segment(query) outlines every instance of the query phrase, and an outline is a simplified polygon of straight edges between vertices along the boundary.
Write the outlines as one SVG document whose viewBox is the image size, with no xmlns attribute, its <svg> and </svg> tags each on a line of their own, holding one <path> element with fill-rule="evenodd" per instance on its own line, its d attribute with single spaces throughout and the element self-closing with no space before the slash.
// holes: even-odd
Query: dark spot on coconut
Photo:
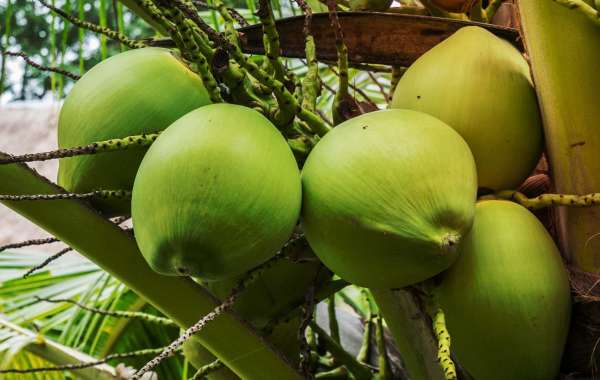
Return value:
<svg viewBox="0 0 600 380">
<path fill-rule="evenodd" d="M 417 99 L 421 99 L 421 95 L 417 95 Z"/>
<path fill-rule="evenodd" d="M 361 127 L 363 128 L 361 129 L 365 130 L 369 127 L 366 125 L 365 125 Z"/>
<path fill-rule="evenodd" d="M 586 145 L 584 144 L 587 142 L 583 141 L 580 141 L 570 144 L 571 147 L 574 147 Z"/>
</svg>

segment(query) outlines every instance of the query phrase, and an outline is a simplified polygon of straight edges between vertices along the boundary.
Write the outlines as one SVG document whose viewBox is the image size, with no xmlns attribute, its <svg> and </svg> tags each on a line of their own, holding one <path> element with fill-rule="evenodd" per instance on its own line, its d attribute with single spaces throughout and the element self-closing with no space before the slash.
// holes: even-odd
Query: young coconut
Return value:
<svg viewBox="0 0 600 380">
<path fill-rule="evenodd" d="M 96 65 L 79 80 L 66 98 L 60 113 L 58 128 L 58 146 L 62 148 L 84 145 L 99 141 L 161 131 L 183 115 L 196 108 L 210 103 L 209 96 L 199 77 L 191 71 L 169 50 L 158 48 L 142 48 L 121 53 Z M 99 189 L 114 189 L 131 190 L 138 167 L 147 148 L 135 147 L 125 151 L 61 159 L 59 164 L 58 183 L 69 191 L 78 192 L 87 192 Z M 99 200 L 93 203 L 107 215 L 130 214 L 129 201 Z"/>
<path fill-rule="evenodd" d="M 551 237 L 537 218 L 522 206 L 506 201 L 484 201 L 477 204 L 473 228 L 459 248 L 460 254 L 453 266 L 441 276 L 441 282 L 435 292 L 437 298 L 445 313 L 448 329 L 452 339 L 452 351 L 460 363 L 476 379 L 497 380 L 544 380 L 557 378 L 563 349 L 568 332 L 570 312 L 570 291 L 568 277 L 559 253 Z"/>
<path fill-rule="evenodd" d="M 540 157 L 542 148 L 542 127 L 540 113 L 527 62 L 515 47 L 482 28 L 470 26 L 463 28 L 419 58 L 406 72 L 400 80 L 393 96 L 391 107 L 417 110 L 435 116 L 455 129 L 469 144 L 476 161 L 479 186 L 491 190 L 516 189 L 534 168 Z"/>
<path fill-rule="evenodd" d="M 456 246 L 472 224 L 477 186 L 475 165 L 469 148 L 459 134 L 439 120 L 423 113 L 407 110 L 384 110 L 365 114 L 342 123 L 324 137 L 311 152 L 303 169 L 303 225 L 309 243 L 319 258 L 339 276 L 360 286 L 382 288 L 396 288 L 420 282 L 448 268 L 456 257 Z"/>
<path fill-rule="evenodd" d="M 231 104 L 214 104 L 194 110 L 178 120 L 162 133 L 148 151 L 141 164 L 134 183 L 132 198 L 132 215 L 138 246 L 151 267 L 157 272 L 168 275 L 189 275 L 208 280 L 218 280 L 238 276 L 273 256 L 291 235 L 299 216 L 301 201 L 301 187 L 299 171 L 293 155 L 284 138 L 268 119 L 253 109 Z"/>
</svg>

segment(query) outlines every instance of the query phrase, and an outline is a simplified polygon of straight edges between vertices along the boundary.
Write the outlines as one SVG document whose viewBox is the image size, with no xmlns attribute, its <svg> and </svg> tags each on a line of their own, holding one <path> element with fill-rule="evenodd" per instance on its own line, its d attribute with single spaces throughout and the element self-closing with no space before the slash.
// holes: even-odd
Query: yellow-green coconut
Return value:
<svg viewBox="0 0 600 380">
<path fill-rule="evenodd" d="M 285 139 L 270 121 L 255 110 L 237 105 L 221 103 L 205 106 L 189 113 L 175 122 L 161 134 L 143 159 L 135 180 L 132 196 L 132 216 L 136 239 L 141 252 L 154 270 L 167 275 L 188 275 L 208 280 L 218 280 L 238 276 L 273 256 L 290 236 L 298 220 L 301 203 L 301 187 L 299 170 L 292 152 Z"/>
<path fill-rule="evenodd" d="M 541 118 L 528 64 L 519 51 L 508 42 L 480 27 L 470 26 L 461 29 L 423 55 L 408 69 L 399 82 L 393 96 L 391 107 L 421 111 L 438 118 L 454 128 L 469 144 L 476 161 L 479 187 L 492 190 L 516 189 L 532 171 L 540 157 L 542 148 L 542 129 Z"/>
<path fill-rule="evenodd" d="M 447 326 L 452 339 L 452 352 L 461 364 L 475 379 L 496 380 L 547 380 L 557 378 L 569 326 L 570 308 L 570 291 L 568 277 L 558 250 L 551 237 L 537 218 L 522 206 L 506 201 L 484 201 L 477 204 L 474 225 L 459 248 L 459 257 L 450 269 L 441 276 L 441 282 L 435 293 L 446 315 Z"/>
<path fill-rule="evenodd" d="M 99 141 L 161 131 L 191 110 L 210 103 L 208 94 L 200 78 L 190 70 L 170 50 L 159 48 L 142 48 L 118 54 L 96 65 L 77 82 L 66 98 L 60 113 L 58 125 L 58 144 L 61 149 L 90 144 Z M 137 169 L 146 151 L 144 147 L 135 147 L 130 150 L 60 159 L 58 183 L 70 192 L 87 192 L 100 189 L 131 190 Z M 122 200 L 98 200 L 93 203 L 107 215 L 125 215 L 130 213 L 130 202 Z"/>
<path fill-rule="evenodd" d="M 472 225 L 477 187 L 475 165 L 469 148 L 459 134 L 438 119 L 419 112 L 407 110 L 385 110 L 365 114 L 342 123 L 326 135 L 310 153 L 302 172 L 303 194 L 303 227 L 310 245 L 321 260 L 340 277 L 361 286 L 387 288 L 401 287 L 422 281 L 447 269 L 456 258 L 456 246 Z"/>
</svg>

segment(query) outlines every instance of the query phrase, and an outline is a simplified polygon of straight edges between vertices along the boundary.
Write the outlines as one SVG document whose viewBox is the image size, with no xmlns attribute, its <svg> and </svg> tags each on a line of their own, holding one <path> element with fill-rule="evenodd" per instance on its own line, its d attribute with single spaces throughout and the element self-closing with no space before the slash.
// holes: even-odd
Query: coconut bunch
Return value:
<svg viewBox="0 0 600 380">
<path fill-rule="evenodd" d="M 235 31 L 228 30 L 227 38 L 209 31 L 189 13 L 189 3 L 155 1 L 144 9 L 169 33 L 179 49 L 145 47 L 122 53 L 97 65 L 74 86 L 61 111 L 59 123 L 59 146 L 74 147 L 111 139 L 127 142 L 127 149 L 106 155 L 80 156 L 60 160 L 59 183 L 73 193 L 103 189 L 131 189 L 131 200 L 98 200 L 94 205 L 105 215 L 131 214 L 138 248 L 152 270 L 165 275 L 192 277 L 223 299 L 248 272 L 287 249 L 292 239 L 309 241 L 299 251 L 304 260 L 277 262 L 243 293 L 233 309 L 259 329 L 301 305 L 307 288 L 327 283 L 332 272 L 352 284 L 377 289 L 401 288 L 436 281 L 430 295 L 445 312 L 459 362 L 478 379 L 548 379 L 557 374 L 569 320 L 569 286 L 557 249 L 543 226 L 525 208 L 506 201 L 477 201 L 477 194 L 515 188 L 530 174 L 542 152 L 541 120 L 527 62 L 513 46 L 479 27 L 465 27 L 414 62 L 398 83 L 390 108 L 347 119 L 331 130 L 315 111 L 315 64 L 311 63 L 300 100 L 286 88 L 294 82 L 278 62 L 276 39 L 266 39 L 266 50 L 276 57 L 260 66 L 241 55 Z M 279 346 L 287 349 L 301 322 L 296 316 L 281 326 Z M 161 133 L 150 147 L 135 145 L 134 135 Z M 272 10 L 265 8 L 260 17 L 265 25 L 272 21 Z M 222 5 L 216 5 L 225 17 L 229 15 Z M 276 34 L 272 29 L 264 28 L 268 37 Z M 188 348 L 188 356 L 198 351 Z"/>
<path fill-rule="evenodd" d="M 344 122 L 323 138 L 310 154 L 303 170 L 303 225 L 309 242 L 320 259 L 339 276 L 359 285 L 374 288 L 398 288 L 423 284 L 436 308 L 443 310 L 458 362 L 476 379 L 551 379 L 557 376 L 569 325 L 570 305 L 569 281 L 558 250 L 549 234 L 535 216 L 522 206 L 506 201 L 477 201 L 477 195 L 518 187 L 530 174 L 540 158 L 542 146 L 542 129 L 539 110 L 527 63 L 518 50 L 507 42 L 478 27 L 465 27 L 418 59 L 405 73 L 396 87 L 390 110 L 369 113 Z"/>
</svg>

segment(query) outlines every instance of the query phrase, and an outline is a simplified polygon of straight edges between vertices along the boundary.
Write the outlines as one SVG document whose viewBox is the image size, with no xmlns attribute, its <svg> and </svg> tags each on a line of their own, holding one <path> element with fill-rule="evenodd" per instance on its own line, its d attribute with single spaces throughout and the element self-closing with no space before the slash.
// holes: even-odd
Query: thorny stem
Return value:
<svg viewBox="0 0 600 380">
<path fill-rule="evenodd" d="M 143 43 L 129 39 L 124 34 L 114 31 L 109 28 L 100 26 L 80 19 L 69 14 L 60 9 L 49 4 L 44 0 L 38 0 L 42 5 L 51 10 L 63 18 L 67 20 L 76 26 L 104 35 L 121 43 L 132 49 L 141 48 L 145 46 Z"/>
<path fill-rule="evenodd" d="M 33 61 L 28 55 L 23 52 L 19 52 L 3 51 L 1 55 L 6 56 L 21 57 L 27 64 L 37 69 L 42 71 L 46 71 L 60 74 L 70 78 L 74 80 L 78 80 L 82 76 L 57 67 L 44 66 Z"/>
<path fill-rule="evenodd" d="M 318 66 L 318 62 L 316 56 L 316 47 L 314 37 L 311 32 L 312 20 L 312 10 L 305 0 L 295 0 L 304 13 L 305 17 L 303 32 L 305 39 L 305 52 L 308 70 L 302 82 L 301 87 L 303 99 L 302 100 L 302 107 L 309 110 L 314 111 L 316 107 L 317 98 L 320 92 L 321 85 L 321 81 L 319 77 Z"/>
<path fill-rule="evenodd" d="M 25 278 L 29 277 L 32 274 L 45 267 L 52 262 L 58 259 L 67 253 L 73 251 L 73 248 L 69 247 L 67 247 L 63 249 L 45 259 L 43 262 L 30 268 L 22 277 Z"/>
<path fill-rule="evenodd" d="M 69 303 L 74 305 L 81 309 L 105 316 L 110 316 L 119 318 L 138 319 L 150 323 L 165 326 L 177 326 L 173 321 L 167 318 L 141 312 L 121 311 L 113 311 L 91 307 L 70 299 L 64 299 L 58 298 L 54 299 L 35 296 L 38 301 L 43 301 L 51 303 Z"/>
<path fill-rule="evenodd" d="M 209 60 L 212 60 L 212 50 L 203 37 L 195 35 L 194 30 L 195 26 L 191 21 L 186 19 L 183 12 L 164 1 L 164 10 L 178 28 L 182 38 L 180 43 L 184 46 L 179 47 L 184 53 L 184 57 L 189 60 L 194 64 L 193 68 L 200 76 L 204 85 L 209 93 L 210 98 L 212 102 L 217 103 L 223 102 L 219 87 L 210 69 Z"/>
<path fill-rule="evenodd" d="M 37 271 L 44 268 L 48 265 L 61 257 L 65 254 L 74 250 L 70 246 L 63 249 L 45 259 L 43 262 L 30 268 L 22 277 L 26 278 Z M 119 217 L 111 220 L 113 224 L 119 225 L 125 222 L 130 217 Z M 124 231 L 130 230 L 127 227 Z"/>
<path fill-rule="evenodd" d="M 0 195 L 0 201 L 47 201 L 73 199 L 87 199 L 91 198 L 108 199 L 131 199 L 131 191 L 123 190 L 98 190 L 85 193 L 70 193 L 48 194 L 15 195 L 5 195 L 7 194 Z"/>
<path fill-rule="evenodd" d="M 7 156 L 0 158 L 0 165 L 5 164 L 39 161 L 43 161 L 53 159 L 71 157 L 82 155 L 88 155 L 107 152 L 126 150 L 132 148 L 149 146 L 154 142 L 160 133 L 156 133 L 130 136 L 124 138 L 107 140 L 96 142 L 86 145 L 75 147 L 55 150 L 53 151 L 20 155 L 16 156 Z"/>
<path fill-rule="evenodd" d="M 248 272 L 244 278 L 240 280 L 232 290 L 229 296 L 220 304 L 193 325 L 184 331 L 179 338 L 174 341 L 155 357 L 147 363 L 132 376 L 130 380 L 139 380 L 143 374 L 153 369 L 165 359 L 170 356 L 186 342 L 190 337 L 199 332 L 211 321 L 224 312 L 232 308 L 238 296 L 264 272 L 278 261 L 284 257 L 282 249 L 276 255 L 262 264 Z"/>
<path fill-rule="evenodd" d="M 438 352 L 437 357 L 444 374 L 446 380 L 456 380 L 457 376 L 456 369 L 451 357 L 451 353 L 450 349 L 451 343 L 451 338 L 446 327 L 444 311 L 441 308 L 437 307 L 434 312 L 432 319 L 433 319 L 433 330 L 438 342 Z"/>
<path fill-rule="evenodd" d="M 69 371 L 87 368 L 107 363 L 109 361 L 115 359 L 125 359 L 135 357 L 155 354 L 162 351 L 165 348 L 155 348 L 153 349 L 146 349 L 123 353 L 117 353 L 108 355 L 105 357 L 96 361 L 76 364 L 70 364 L 61 366 L 47 367 L 42 367 L 23 369 L 0 369 L 0 374 L 18 374 L 60 371 Z"/>
<path fill-rule="evenodd" d="M 0 252 L 10 249 L 14 249 L 26 247 L 31 246 L 48 244 L 57 242 L 60 240 L 52 236 L 47 238 L 35 239 L 26 240 L 21 242 L 16 243 L 12 243 L 0 246 Z"/>
<path fill-rule="evenodd" d="M 518 203 L 531 210 L 535 210 L 551 206 L 587 207 L 600 205 L 600 193 L 591 193 L 583 195 L 551 194 L 543 194 L 533 198 L 529 198 L 520 192 L 508 190 L 510 191 L 501 191 L 496 193 L 490 197 L 482 197 L 482 199 L 495 198 L 510 200 Z"/>
<path fill-rule="evenodd" d="M 242 27 L 250 26 L 250 25 L 247 21 L 235 8 L 228 7 L 225 9 L 227 9 L 233 19 Z M 201 7 L 214 10 L 217 10 L 217 7 L 213 5 L 207 3 L 203 1 L 197 0 L 192 0 L 192 3 L 197 7 Z"/>
<path fill-rule="evenodd" d="M 239 47 L 232 44 L 219 33 L 214 30 L 203 21 L 194 10 L 189 7 L 180 0 L 173 0 L 173 2 L 188 18 L 192 19 L 201 30 L 205 32 L 212 41 L 226 49 L 233 59 L 236 61 L 262 84 L 273 91 L 279 103 L 279 108 L 273 118 L 280 127 L 286 128 L 292 121 L 294 116 L 298 116 L 301 120 L 305 121 L 314 132 L 322 136 L 327 133 L 330 129 L 316 114 L 301 107 L 298 102 L 285 86 L 284 84 L 271 76 L 263 70 L 249 58 L 244 55 Z"/>
<path fill-rule="evenodd" d="M 344 102 L 350 97 L 348 90 L 349 85 L 348 74 L 348 53 L 347 48 L 343 40 L 343 33 L 337 15 L 336 4 L 336 0 L 327 0 L 327 5 L 329 9 L 329 14 L 330 22 L 335 34 L 335 42 L 337 53 L 337 63 L 339 71 L 339 82 L 338 89 L 334 97 L 334 100 L 332 108 L 332 114 L 333 120 L 336 125 L 342 122 L 345 118 L 341 110 Z"/>
<path fill-rule="evenodd" d="M 577 10 L 584 14 L 590 20 L 600 26 L 600 10 L 595 9 L 591 5 L 587 4 L 584 0 L 552 0 L 557 3 L 567 7 L 573 10 Z"/>
<path fill-rule="evenodd" d="M 205 379 L 207 375 L 211 373 L 224 367 L 223 363 L 219 360 L 218 359 L 208 364 L 197 370 L 197 372 L 189 379 L 192 380 L 198 380 Z"/>
<path fill-rule="evenodd" d="M 259 8 L 257 14 L 259 17 L 263 26 L 263 41 L 266 58 L 264 68 L 267 72 L 272 73 L 276 79 L 283 82 L 285 79 L 285 69 L 280 59 L 280 48 L 279 35 L 275 26 L 275 21 L 270 0 L 259 0 Z"/>
<path fill-rule="evenodd" d="M 152 19 L 156 22 L 168 32 L 175 43 L 179 46 L 183 44 L 181 36 L 172 21 L 168 19 L 160 9 L 156 6 L 152 0 L 135 0 L 136 4 L 147 12 Z"/>
</svg>

